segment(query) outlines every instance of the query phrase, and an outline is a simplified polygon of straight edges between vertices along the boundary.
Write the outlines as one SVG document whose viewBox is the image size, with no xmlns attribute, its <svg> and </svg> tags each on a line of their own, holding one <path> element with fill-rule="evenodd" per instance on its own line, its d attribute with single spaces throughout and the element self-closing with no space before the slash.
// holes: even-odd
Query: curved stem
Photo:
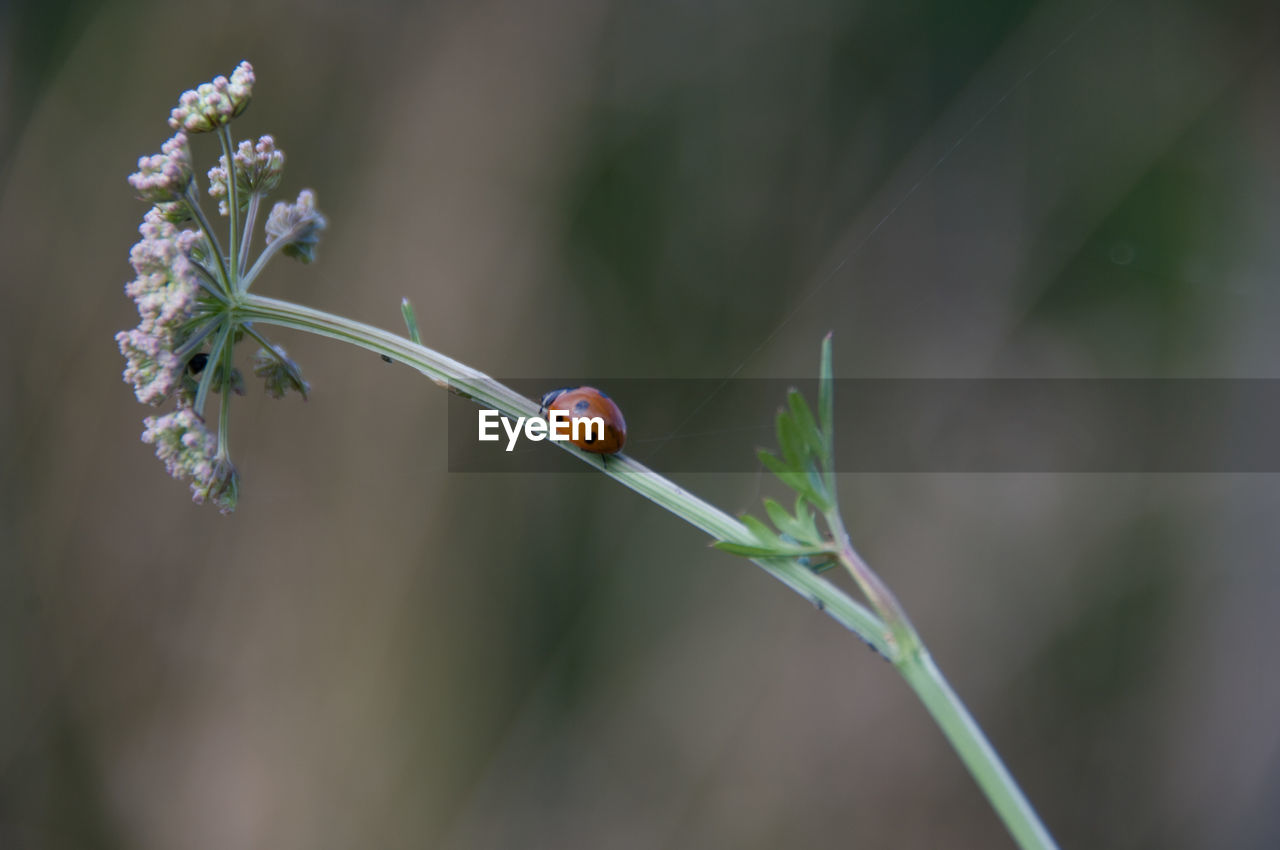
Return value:
<svg viewBox="0 0 1280 850">
<path fill-rule="evenodd" d="M 935 665 L 895 597 L 854 551 L 839 516 L 833 511 L 827 519 L 840 547 L 840 557 L 874 605 L 880 617 L 794 558 L 751 558 L 753 562 L 868 643 L 875 650 L 893 662 L 937 722 L 1017 842 L 1025 850 L 1050 850 L 1057 847 L 984 735 Z M 378 328 L 280 300 L 245 293 L 234 310 L 241 319 L 297 329 L 348 342 L 411 366 L 439 384 L 511 416 L 536 416 L 538 405 L 483 373 L 414 342 Z M 716 539 L 752 545 L 756 542 L 741 522 L 625 455 L 613 455 L 606 466 L 600 456 L 582 452 L 566 441 L 553 443 Z"/>
<path fill-rule="evenodd" d="M 246 292 L 266 265 L 288 242 L 291 236 L 296 235 L 295 231 L 273 240 L 269 238 L 263 250 L 247 273 L 242 276 L 240 281 L 241 287 L 241 292 Z"/>
<path fill-rule="evenodd" d="M 273 344 L 255 329 L 252 325 L 246 323 L 241 328 L 254 339 L 278 362 L 283 362 L 283 360 Z"/>
<path fill-rule="evenodd" d="M 1020 847 L 1026 850 L 1048 850 L 1056 845 L 1017 784 L 977 724 L 938 668 L 895 595 L 855 551 L 838 513 L 832 510 L 825 517 L 839 547 L 838 557 L 857 583 L 887 627 L 892 654 L 888 656 L 931 714 Z"/>
<path fill-rule="evenodd" d="M 229 386 L 224 386 L 221 391 L 219 405 L 219 418 L 217 459 L 227 460 L 230 456 L 229 449 L 229 429 L 231 394 Z"/>
<path fill-rule="evenodd" d="M 174 352 L 181 361 L 187 361 L 196 350 L 203 345 L 208 336 L 220 326 L 217 321 L 207 321 L 197 327 L 190 337 Z"/>
<path fill-rule="evenodd" d="M 211 346 L 205 370 L 201 376 L 193 406 L 195 413 L 202 418 L 207 397 L 222 359 L 224 349 L 228 348 L 227 343 L 231 333 L 231 325 L 227 322 L 219 326 L 217 334 Z"/>
<path fill-rule="evenodd" d="M 251 194 L 245 220 L 243 236 L 241 244 L 239 261 L 237 267 L 237 273 L 240 278 L 244 278 L 247 259 L 253 239 L 253 230 L 256 225 L 256 220 L 262 197 L 261 193 L 256 191 Z"/>
<path fill-rule="evenodd" d="M 221 285 L 208 269 L 200 262 L 191 261 L 191 265 L 197 271 L 196 282 L 199 287 L 222 305 L 229 305 L 229 300 L 223 293 Z"/>
<path fill-rule="evenodd" d="M 238 228 L 239 216 L 239 204 L 235 162 L 232 153 L 233 142 L 228 125 L 219 126 L 217 134 L 223 151 L 228 194 L 229 220 L 229 247 L 230 253 L 229 266 L 238 281 L 240 277 L 239 246 L 240 241 Z"/>
<path fill-rule="evenodd" d="M 439 384 L 511 416 L 535 416 L 539 405 L 485 374 L 437 352 L 385 330 L 284 301 L 248 293 L 241 297 L 237 315 L 255 322 L 299 329 L 353 344 L 411 366 Z M 565 441 L 556 445 L 716 539 L 750 543 L 755 541 L 741 522 L 626 455 L 613 455 L 606 466 L 599 456 L 583 452 Z M 865 606 L 852 599 L 837 586 L 791 559 L 757 558 L 752 561 L 887 657 L 891 651 L 884 624 Z"/>
<path fill-rule="evenodd" d="M 217 262 L 225 293 L 229 295 L 234 291 L 231 278 L 223 256 L 222 247 L 207 218 L 194 191 L 195 181 L 193 180 L 186 190 L 186 200 L 191 211 L 202 231 L 209 242 L 209 247 Z"/>
<path fill-rule="evenodd" d="M 921 646 L 921 641 L 900 602 L 884 582 L 866 563 L 854 549 L 839 512 L 833 509 L 823 514 L 838 548 L 837 557 L 853 578 L 871 604 L 872 608 L 884 622 L 889 632 L 887 639 L 891 641 L 894 651 L 890 658 L 896 662 Z"/>
<path fill-rule="evenodd" d="M 1019 846 L 1025 850 L 1056 850 L 1057 846 L 1018 785 L 962 702 L 953 690 L 922 644 L 895 665 L 935 720 Z"/>
</svg>

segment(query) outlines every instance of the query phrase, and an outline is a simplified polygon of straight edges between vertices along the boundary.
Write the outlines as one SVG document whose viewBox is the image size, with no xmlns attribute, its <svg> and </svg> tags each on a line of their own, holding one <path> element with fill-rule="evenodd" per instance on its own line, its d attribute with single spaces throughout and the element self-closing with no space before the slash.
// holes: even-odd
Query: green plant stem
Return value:
<svg viewBox="0 0 1280 850">
<path fill-rule="evenodd" d="M 204 408 L 216 374 L 219 372 L 223 351 L 227 344 L 231 334 L 230 326 L 226 324 L 221 324 L 218 329 L 217 334 L 212 342 L 205 370 L 201 375 L 193 407 L 197 415 L 204 417 Z"/>
<path fill-rule="evenodd" d="M 255 190 L 250 195 L 243 233 L 237 270 L 237 278 L 244 278 L 258 212 L 262 198 L 261 192 Z"/>
<path fill-rule="evenodd" d="M 236 165 L 232 154 L 234 143 L 228 126 L 224 124 L 218 128 L 217 135 L 222 148 L 226 174 L 229 221 L 229 245 L 230 255 L 228 265 L 238 280 L 242 277 L 241 264 L 239 258 L 240 230 L 238 226 L 239 206 Z"/>
<path fill-rule="evenodd" d="M 1057 846 L 984 734 L 938 668 L 897 598 L 854 549 L 838 513 L 831 511 L 825 516 L 839 547 L 838 558 L 854 578 L 888 629 L 893 652 L 890 658 L 930 713 L 1021 848 L 1043 850 Z"/>
<path fill-rule="evenodd" d="M 1038 848 L 1054 850 L 1057 846 L 1017 784 L 979 727 L 921 644 L 896 662 L 895 666 L 913 689 L 941 729 L 1021 849 Z"/>
<path fill-rule="evenodd" d="M 221 390 L 220 399 L 217 459 L 225 460 L 230 457 L 229 446 L 229 431 L 231 391 L 227 386 Z M 229 362 L 225 374 L 230 374 Z M 213 368 L 211 363 L 208 368 Z"/>
<path fill-rule="evenodd" d="M 239 282 L 239 293 L 245 294 L 261 272 L 272 258 L 295 238 L 299 227 L 296 225 L 289 233 L 283 234 L 274 239 L 268 236 L 265 248 L 255 261 L 253 266 L 245 274 L 241 275 Z"/>
<path fill-rule="evenodd" d="M 224 294 L 229 296 L 233 294 L 235 288 L 233 279 L 228 270 L 222 251 L 221 244 L 216 235 L 200 204 L 194 181 L 186 189 L 185 199 L 187 207 L 194 217 L 209 243 L 209 250 L 214 256 L 217 262 Z"/>
<path fill-rule="evenodd" d="M 890 658 L 895 660 L 910 654 L 922 642 L 897 598 L 854 549 L 839 512 L 834 509 L 823 514 L 837 546 L 837 556 L 870 602 L 872 608 L 884 622 L 889 633 L 886 637 L 895 648 Z"/>
<path fill-rule="evenodd" d="M 413 367 L 441 386 L 514 417 L 538 416 L 538 404 L 481 372 L 423 346 L 379 328 L 292 303 L 249 293 L 240 296 L 237 314 L 257 323 L 293 328 L 353 344 Z M 606 466 L 600 456 L 582 452 L 566 441 L 553 443 L 717 539 L 747 542 L 754 540 L 740 521 L 623 454 L 612 456 Z M 886 656 L 890 648 L 884 639 L 885 627 L 874 614 L 830 582 L 790 559 L 752 559 L 755 563 Z"/>
<path fill-rule="evenodd" d="M 793 558 L 751 558 L 753 562 L 861 638 L 898 668 L 935 718 L 1022 849 L 1056 847 L 999 758 L 932 661 L 893 595 L 855 554 L 837 517 L 836 526 L 842 542 L 842 559 L 862 585 L 867 576 L 874 578 L 869 598 L 894 620 L 890 623 Z M 415 368 L 438 384 L 512 417 L 538 416 L 538 405 L 483 373 L 403 337 L 375 327 L 296 304 L 249 293 L 239 296 L 235 312 L 243 319 L 305 331 L 356 345 Z M 716 539 L 750 545 L 757 542 L 741 522 L 627 456 L 614 454 L 606 464 L 600 456 L 583 452 L 564 441 L 556 445 Z"/>
</svg>

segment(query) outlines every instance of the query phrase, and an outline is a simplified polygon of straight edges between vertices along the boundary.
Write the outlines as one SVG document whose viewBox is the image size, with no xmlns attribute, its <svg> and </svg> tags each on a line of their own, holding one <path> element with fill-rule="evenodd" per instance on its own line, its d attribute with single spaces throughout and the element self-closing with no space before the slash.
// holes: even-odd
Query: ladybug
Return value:
<svg viewBox="0 0 1280 850">
<path fill-rule="evenodd" d="M 608 395 L 592 387 L 583 386 L 574 388 L 567 387 L 550 391 L 541 398 L 540 414 L 547 417 L 552 409 L 567 412 L 570 422 L 579 419 L 601 418 L 604 423 L 604 435 L 600 437 L 593 433 L 588 434 L 589 428 L 581 428 L 578 439 L 569 439 L 575 446 L 587 452 L 605 455 L 617 453 L 623 448 L 626 438 L 626 424 L 620 409 Z"/>
</svg>

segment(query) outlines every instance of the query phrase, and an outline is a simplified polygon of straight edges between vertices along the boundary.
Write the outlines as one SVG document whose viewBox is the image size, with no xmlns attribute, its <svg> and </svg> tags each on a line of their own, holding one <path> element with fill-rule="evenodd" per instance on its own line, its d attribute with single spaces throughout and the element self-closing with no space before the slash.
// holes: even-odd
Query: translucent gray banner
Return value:
<svg viewBox="0 0 1280 850">
<path fill-rule="evenodd" d="M 1116 472 L 1144 473 L 1280 471 L 1280 379 L 848 379 L 835 381 L 836 465 L 840 472 Z M 606 391 L 622 409 L 628 426 L 625 453 L 661 472 L 755 472 L 760 468 L 755 449 L 775 449 L 774 418 L 793 386 L 816 406 L 817 381 L 728 380 L 584 379 L 580 381 L 515 379 L 503 381 L 536 401 L 552 387 L 590 385 Z M 456 397 L 449 402 L 448 465 L 453 472 L 583 472 L 583 466 L 551 444 L 520 439 L 510 453 L 505 429 L 497 442 L 478 441 L 478 405 Z"/>
</svg>

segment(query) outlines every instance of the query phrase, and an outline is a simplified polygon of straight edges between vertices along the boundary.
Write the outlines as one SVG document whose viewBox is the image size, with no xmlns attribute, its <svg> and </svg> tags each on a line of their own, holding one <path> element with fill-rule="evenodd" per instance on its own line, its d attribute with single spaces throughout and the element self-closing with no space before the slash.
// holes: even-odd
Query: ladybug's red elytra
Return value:
<svg viewBox="0 0 1280 850">
<path fill-rule="evenodd" d="M 568 414 L 569 420 L 600 418 L 604 423 L 604 436 L 596 437 L 589 429 L 577 439 L 570 440 L 574 445 L 587 452 L 605 455 L 617 453 L 623 448 L 626 438 L 626 424 L 621 411 L 609 396 L 594 387 L 583 386 L 574 388 L 561 388 L 548 392 L 542 397 L 540 411 L 543 416 L 547 416 L 551 410 L 560 410 Z"/>
</svg>

